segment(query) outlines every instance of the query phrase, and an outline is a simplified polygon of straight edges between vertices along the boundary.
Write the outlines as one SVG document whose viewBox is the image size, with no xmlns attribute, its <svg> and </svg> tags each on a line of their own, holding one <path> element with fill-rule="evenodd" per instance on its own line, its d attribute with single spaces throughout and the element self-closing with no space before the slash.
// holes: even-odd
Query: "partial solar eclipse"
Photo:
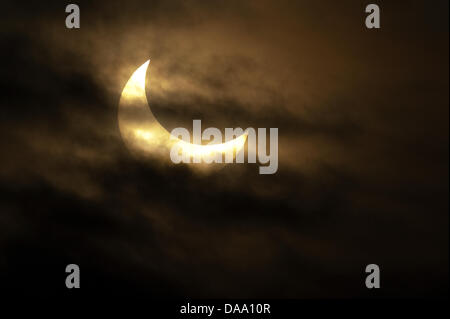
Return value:
<svg viewBox="0 0 450 319">
<path fill-rule="evenodd" d="M 188 143 L 171 134 L 159 123 L 153 114 L 148 104 L 145 91 L 146 75 L 150 60 L 148 60 L 137 69 L 132 75 L 126 84 L 122 92 L 119 104 L 118 115 L 118 119 L 119 127 L 122 138 L 129 149 L 134 152 L 144 153 L 150 155 L 165 155 L 168 159 L 170 150 L 175 146 L 186 156 L 193 157 L 213 157 L 217 155 L 221 156 L 226 153 L 231 151 L 237 154 L 245 145 L 247 134 L 243 134 L 236 138 L 225 143 L 204 145 Z"/>
</svg>

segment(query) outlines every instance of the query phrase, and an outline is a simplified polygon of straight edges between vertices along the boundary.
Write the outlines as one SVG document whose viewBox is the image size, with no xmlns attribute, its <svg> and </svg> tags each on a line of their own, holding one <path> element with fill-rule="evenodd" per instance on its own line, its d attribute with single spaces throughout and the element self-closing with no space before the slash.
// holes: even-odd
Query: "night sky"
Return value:
<svg viewBox="0 0 450 319">
<path fill-rule="evenodd" d="M 81 29 L 66 29 L 65 1 L 47 4 L 43 1 L 2 1 L 1 23 L 0 198 L 0 291 L 9 296 L 111 295 L 133 297 L 263 298 L 412 297 L 448 295 L 449 204 L 449 46 L 448 1 L 372 1 L 381 7 L 381 30 L 365 28 L 365 1 L 126 1 L 75 1 L 81 9 Z M 274 175 L 258 175 L 259 164 L 228 164 L 203 173 L 187 165 L 135 154 L 123 143 L 118 126 L 118 104 L 123 87 L 136 68 L 151 58 L 146 90 L 151 110 L 165 128 L 184 127 L 192 130 L 192 119 L 202 119 L 202 127 L 279 128 L 279 169 Z M 374 263 L 381 267 L 381 290 L 368 290 L 365 285 L 365 266 Z M 81 270 L 81 289 L 76 291 L 65 288 L 66 264 L 77 263 Z"/>
</svg>

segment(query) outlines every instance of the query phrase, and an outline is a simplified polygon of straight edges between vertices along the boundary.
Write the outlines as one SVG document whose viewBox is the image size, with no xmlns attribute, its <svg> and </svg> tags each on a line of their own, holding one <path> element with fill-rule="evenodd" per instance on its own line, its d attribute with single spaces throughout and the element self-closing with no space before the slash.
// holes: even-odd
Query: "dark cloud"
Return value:
<svg viewBox="0 0 450 319">
<path fill-rule="evenodd" d="M 382 30 L 369 31 L 363 27 L 364 4 L 346 1 L 337 3 L 250 2 L 80 1 L 82 20 L 80 30 L 66 30 L 64 4 L 18 3 L 6 2 L 1 32 L 3 69 L 0 125 L 2 155 L 0 169 L 0 270 L 4 289 L 18 294 L 57 295 L 64 292 L 64 266 L 76 262 L 82 267 L 85 294 L 146 295 L 156 297 L 317 297 L 368 296 L 364 283 L 364 265 L 378 263 L 383 271 L 383 293 L 387 296 L 430 296 L 448 294 L 448 13 L 446 1 L 382 3 Z M 259 175 L 256 164 L 228 165 L 206 173 L 152 159 L 133 156 L 122 142 L 117 123 L 117 107 L 121 91 L 129 75 L 148 58 L 152 58 L 146 91 L 153 111 L 165 127 L 192 126 L 192 119 L 201 119 L 204 127 L 279 127 L 279 172 L 269 176 Z M 35 285 L 28 287 L 26 274 L 33 268 L 41 274 Z"/>
</svg>

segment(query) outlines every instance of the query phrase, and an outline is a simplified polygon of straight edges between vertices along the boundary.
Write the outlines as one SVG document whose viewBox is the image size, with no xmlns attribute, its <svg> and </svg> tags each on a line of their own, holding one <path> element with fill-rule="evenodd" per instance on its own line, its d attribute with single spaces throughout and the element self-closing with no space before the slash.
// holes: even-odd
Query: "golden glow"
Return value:
<svg viewBox="0 0 450 319">
<path fill-rule="evenodd" d="M 187 143 L 181 140 L 178 141 L 177 144 L 183 152 L 190 155 L 209 156 L 213 155 L 217 153 L 224 153 L 233 151 L 237 152 L 242 149 L 245 143 L 247 136 L 246 132 L 237 138 L 222 144 L 202 145 Z"/>
<path fill-rule="evenodd" d="M 188 143 L 173 136 L 163 127 L 159 123 L 153 115 L 148 105 L 145 91 L 146 73 L 150 60 L 148 60 L 135 71 L 129 79 L 122 92 L 119 104 L 119 115 L 118 113 L 119 126 L 123 140 L 132 150 L 138 150 L 153 154 L 157 153 L 164 154 L 169 158 L 170 149 L 174 146 L 178 146 L 188 157 L 202 156 L 201 157 L 213 155 L 218 153 L 223 154 L 230 152 L 238 153 L 244 146 L 247 138 L 246 132 L 237 138 L 222 144 L 215 144 L 203 145 Z"/>
<path fill-rule="evenodd" d="M 148 60 L 135 71 L 127 83 L 122 93 L 122 97 L 131 98 L 135 97 L 139 98 L 143 96 L 145 97 L 145 85 L 146 71 L 151 60 Z M 144 95 L 141 94 L 144 93 Z"/>
<path fill-rule="evenodd" d="M 152 132 L 146 131 L 140 130 L 142 129 L 139 129 L 135 130 L 136 137 L 141 138 L 147 140 L 151 139 L 154 135 L 153 136 Z"/>
</svg>

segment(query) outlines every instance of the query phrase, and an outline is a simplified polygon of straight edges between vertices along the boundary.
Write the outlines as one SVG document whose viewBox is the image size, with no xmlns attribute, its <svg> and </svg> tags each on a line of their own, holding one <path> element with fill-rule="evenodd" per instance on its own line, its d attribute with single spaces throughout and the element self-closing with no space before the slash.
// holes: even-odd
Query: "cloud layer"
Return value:
<svg viewBox="0 0 450 319">
<path fill-rule="evenodd" d="M 1 271 L 8 288 L 20 290 L 21 274 L 31 264 L 45 274 L 41 279 L 48 295 L 60 292 L 58 269 L 69 263 L 79 263 L 86 277 L 87 293 L 103 292 L 128 295 L 219 297 L 316 297 L 363 296 L 368 294 L 363 284 L 365 264 L 378 263 L 383 271 L 384 294 L 395 296 L 444 294 L 448 286 L 448 12 L 418 1 L 407 6 L 383 3 L 382 30 L 373 32 L 363 28 L 364 3 L 346 2 L 320 4 L 260 1 L 212 3 L 201 2 L 129 1 L 122 3 L 79 1 L 82 17 L 80 30 L 66 30 L 64 5 L 20 4 L 9 2 L 4 6 L 10 14 L 1 32 L 3 62 L 1 115 L 0 222 Z M 206 174 L 167 162 L 132 156 L 123 143 L 117 125 L 117 106 L 122 89 L 131 73 L 148 58 L 152 60 L 148 78 L 147 95 L 153 113 L 168 130 L 180 126 L 191 128 L 193 119 L 201 119 L 203 127 L 279 127 L 279 171 L 273 176 L 259 176 L 256 164 L 228 165 Z M 37 286 L 24 293 L 39 293 Z M 435 6 L 448 6 L 445 1 Z"/>
</svg>

